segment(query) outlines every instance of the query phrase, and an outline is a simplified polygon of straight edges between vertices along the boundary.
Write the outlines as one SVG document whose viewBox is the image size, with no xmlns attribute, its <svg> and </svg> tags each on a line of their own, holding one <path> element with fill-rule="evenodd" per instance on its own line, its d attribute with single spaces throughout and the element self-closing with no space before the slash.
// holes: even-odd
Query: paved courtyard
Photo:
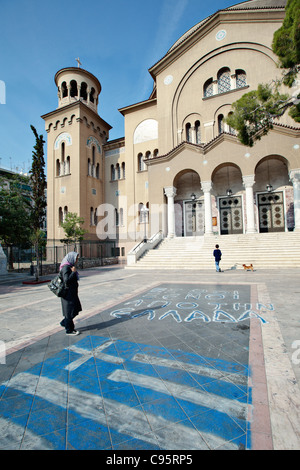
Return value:
<svg viewBox="0 0 300 470">
<path fill-rule="evenodd" d="M 20 273 L 0 278 L 1 355 L 0 360 L 0 449 L 72 449 L 173 451 L 263 449 L 300 449 L 300 323 L 298 309 L 300 270 L 280 272 L 268 271 L 247 272 L 230 270 L 222 273 L 211 271 L 152 271 L 107 267 L 81 271 L 79 294 L 84 309 L 75 321 L 81 335 L 72 337 L 66 336 L 59 323 L 62 318 L 60 302 L 43 283 L 37 286 L 21 283 L 28 278 Z"/>
</svg>

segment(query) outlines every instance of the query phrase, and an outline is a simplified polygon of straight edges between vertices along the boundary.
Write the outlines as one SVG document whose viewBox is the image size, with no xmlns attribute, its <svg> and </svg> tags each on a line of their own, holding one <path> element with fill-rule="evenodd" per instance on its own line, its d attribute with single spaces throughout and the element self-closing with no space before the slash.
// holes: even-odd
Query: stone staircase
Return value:
<svg viewBox="0 0 300 470">
<path fill-rule="evenodd" d="M 127 268 L 158 269 L 210 269 L 215 270 L 214 259 L 212 253 L 216 244 L 219 244 L 222 252 L 222 259 L 220 264 L 221 270 L 243 269 L 243 264 L 253 264 L 254 270 L 259 269 L 264 269 L 291 268 L 300 267 L 300 232 L 283 232 L 279 233 L 269 233 L 217 236 L 213 235 L 200 237 L 187 237 L 168 239 L 164 239 L 157 248 L 146 252 L 144 256 L 139 259 L 135 265 Z"/>
</svg>

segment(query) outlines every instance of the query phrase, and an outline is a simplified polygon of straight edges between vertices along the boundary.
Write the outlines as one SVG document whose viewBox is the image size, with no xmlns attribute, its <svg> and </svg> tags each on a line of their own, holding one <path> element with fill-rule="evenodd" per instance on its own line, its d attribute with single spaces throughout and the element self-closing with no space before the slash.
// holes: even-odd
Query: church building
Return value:
<svg viewBox="0 0 300 470">
<path fill-rule="evenodd" d="M 67 212 L 74 212 L 85 219 L 86 239 L 96 242 L 109 238 L 115 240 L 122 256 L 126 257 L 129 251 L 145 238 L 150 239 L 160 232 L 164 238 L 239 234 L 243 235 L 300 230 L 300 128 L 286 113 L 274 123 L 274 128 L 251 148 L 242 145 L 224 119 L 232 110 L 231 105 L 246 93 L 281 76 L 282 71 L 277 65 L 278 60 L 271 47 L 274 32 L 281 26 L 285 13 L 286 0 L 250 0 L 219 11 L 202 20 L 183 35 L 149 71 L 153 81 L 153 91 L 147 100 L 129 105 L 119 110 L 124 117 L 125 137 L 109 141 L 109 132 L 112 127 L 98 115 L 98 98 L 102 88 L 99 80 L 89 72 L 79 67 L 68 67 L 58 71 L 54 77 L 58 92 L 58 108 L 43 116 L 47 133 L 47 198 L 48 202 L 47 217 L 48 240 L 58 241 L 64 237 L 61 225 Z"/>
</svg>

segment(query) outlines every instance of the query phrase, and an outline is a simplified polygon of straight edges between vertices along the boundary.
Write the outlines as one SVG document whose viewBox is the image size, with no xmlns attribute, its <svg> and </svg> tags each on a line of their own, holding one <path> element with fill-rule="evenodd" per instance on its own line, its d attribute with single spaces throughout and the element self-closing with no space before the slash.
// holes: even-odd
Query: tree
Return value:
<svg viewBox="0 0 300 470">
<path fill-rule="evenodd" d="M 78 216 L 76 213 L 68 212 L 65 218 L 65 220 L 61 225 L 64 230 L 66 238 L 60 241 L 67 244 L 74 243 L 74 250 L 76 250 L 76 243 L 82 241 L 84 236 L 87 231 L 81 227 L 84 223 L 84 219 Z"/>
<path fill-rule="evenodd" d="M 36 138 L 36 144 L 34 147 L 32 163 L 32 167 L 30 171 L 30 179 L 32 190 L 32 197 L 31 220 L 33 235 L 32 235 L 35 247 L 37 265 L 36 272 L 36 282 L 39 278 L 39 251 L 41 244 L 41 236 L 40 232 L 43 225 L 46 213 L 46 197 L 45 193 L 46 187 L 46 179 L 44 170 L 45 166 L 44 154 L 44 150 L 43 146 L 45 142 L 42 135 L 39 136 L 35 128 L 31 124 L 31 128 Z"/>
<path fill-rule="evenodd" d="M 266 84 L 259 84 L 258 89 L 245 94 L 238 100 L 232 104 L 233 112 L 228 115 L 226 121 L 230 126 L 238 131 L 237 135 L 240 141 L 245 145 L 252 147 L 256 140 L 260 140 L 262 136 L 267 134 L 273 127 L 274 119 L 279 117 L 284 113 L 289 102 L 289 95 L 280 93 L 278 89 L 281 84 L 278 82 L 273 82 L 272 85 Z"/>
<path fill-rule="evenodd" d="M 300 0 L 288 0 L 286 7 L 286 14 L 282 26 L 274 33 L 272 46 L 273 52 L 279 57 L 279 64 L 281 68 L 286 69 L 286 72 L 284 78 L 284 82 L 287 86 L 291 87 L 299 72 L 300 56 Z"/>
<path fill-rule="evenodd" d="M 286 14 L 282 26 L 274 33 L 272 45 L 273 52 L 278 56 L 279 60 L 278 66 L 283 69 L 283 77 L 279 80 L 274 80 L 268 84 L 259 84 L 258 89 L 245 94 L 238 100 L 232 104 L 233 112 L 229 114 L 225 120 L 230 126 L 237 130 L 237 136 L 242 144 L 252 147 L 256 141 L 266 134 L 273 128 L 274 120 L 281 117 L 289 109 L 289 114 L 296 122 L 300 122 L 300 93 L 296 96 L 292 96 L 287 93 L 281 93 L 280 89 L 284 84 L 290 88 L 294 85 L 299 70 L 300 58 L 300 0 L 288 0 L 286 7 Z"/>
<path fill-rule="evenodd" d="M 30 247 L 31 223 L 30 213 L 31 209 L 30 196 L 30 188 L 28 184 L 28 178 L 18 175 L 2 177 L 0 181 L 0 239 L 8 249 L 8 260 L 9 268 L 13 270 L 13 254 L 12 247 L 17 245 L 24 248 Z"/>
</svg>

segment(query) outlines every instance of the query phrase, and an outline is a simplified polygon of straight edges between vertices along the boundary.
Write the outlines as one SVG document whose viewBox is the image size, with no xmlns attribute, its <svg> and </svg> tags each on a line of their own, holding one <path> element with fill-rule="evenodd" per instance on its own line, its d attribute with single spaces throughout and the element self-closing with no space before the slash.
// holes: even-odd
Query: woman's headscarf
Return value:
<svg viewBox="0 0 300 470">
<path fill-rule="evenodd" d="M 63 259 L 60 265 L 59 271 L 62 267 L 66 265 L 73 266 L 75 265 L 76 260 L 79 255 L 77 252 L 69 252 Z"/>
</svg>

